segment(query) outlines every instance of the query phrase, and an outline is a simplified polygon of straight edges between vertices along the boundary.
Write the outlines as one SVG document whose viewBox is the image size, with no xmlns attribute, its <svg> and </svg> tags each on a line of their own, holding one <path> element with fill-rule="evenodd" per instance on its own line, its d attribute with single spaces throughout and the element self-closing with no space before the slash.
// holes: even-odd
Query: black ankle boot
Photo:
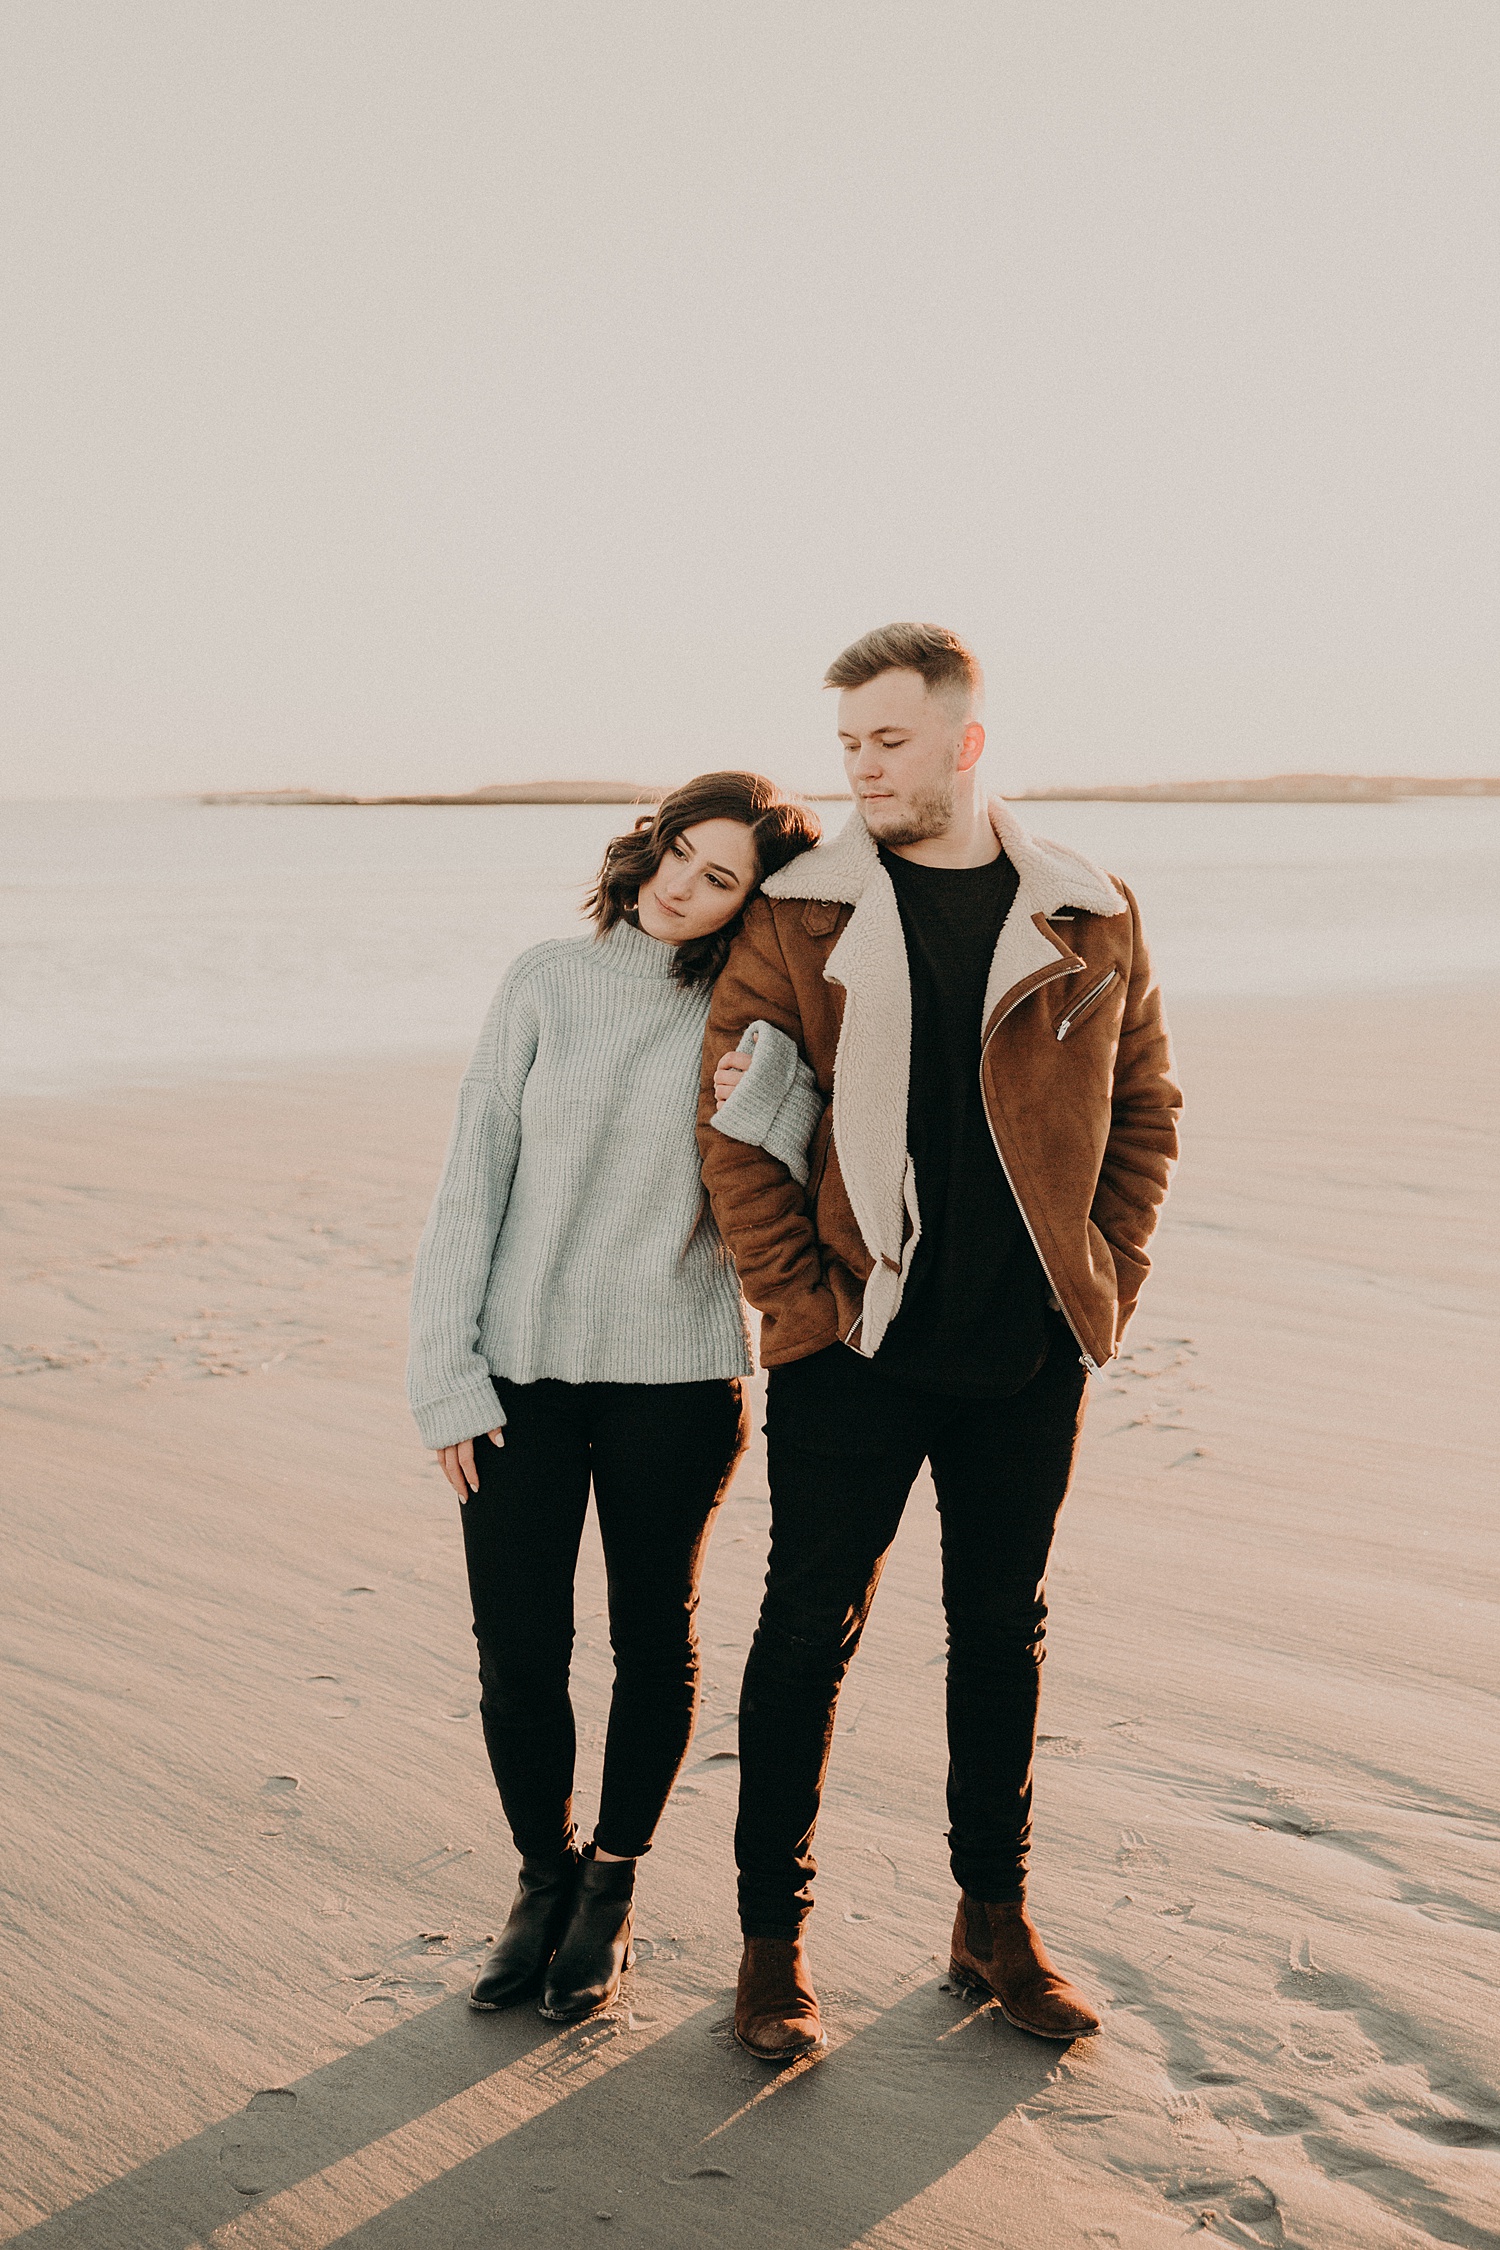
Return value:
<svg viewBox="0 0 1500 2250">
<path fill-rule="evenodd" d="M 570 1914 L 581 1864 L 578 1854 L 570 1850 L 551 1858 L 523 1858 L 519 1871 L 519 1886 L 502 1934 L 483 1964 L 469 1995 L 470 2006 L 481 2011 L 508 2008 L 536 1991 Z"/>
<path fill-rule="evenodd" d="M 583 1861 L 574 1893 L 571 1912 L 548 1969 L 539 2013 L 552 2021 L 576 2021 L 605 2009 L 615 2000 L 622 1974 L 635 1960 L 631 1944 L 635 1860 L 600 1861 L 591 1856 L 591 1846 Z"/>
</svg>

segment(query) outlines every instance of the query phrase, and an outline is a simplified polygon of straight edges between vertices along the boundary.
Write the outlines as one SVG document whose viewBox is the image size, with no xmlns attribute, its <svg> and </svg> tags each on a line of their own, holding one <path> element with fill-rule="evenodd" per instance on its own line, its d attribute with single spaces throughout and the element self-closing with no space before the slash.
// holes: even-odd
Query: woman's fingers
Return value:
<svg viewBox="0 0 1500 2250">
<path fill-rule="evenodd" d="M 722 1107 L 750 1065 L 751 1056 L 737 1050 L 723 1056 L 715 1070 L 714 1085 L 717 1107 Z"/>
<path fill-rule="evenodd" d="M 445 1477 L 463 1503 L 479 1488 L 479 1478 L 474 1456 L 474 1440 L 470 1439 L 440 1449 L 437 1458 Z M 489 1440 L 498 1447 L 504 1445 L 503 1425 L 487 1433 Z"/>
<path fill-rule="evenodd" d="M 462 1502 L 466 1501 L 472 1492 L 477 1492 L 479 1481 L 474 1459 L 473 1440 L 466 1440 L 457 1444 L 441 1448 L 438 1457 L 444 1475 Z"/>
</svg>

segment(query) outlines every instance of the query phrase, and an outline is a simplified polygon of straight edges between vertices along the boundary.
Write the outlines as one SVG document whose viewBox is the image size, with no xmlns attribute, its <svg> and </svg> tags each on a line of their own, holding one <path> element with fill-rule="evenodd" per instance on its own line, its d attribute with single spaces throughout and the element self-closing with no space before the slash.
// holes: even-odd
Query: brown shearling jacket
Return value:
<svg viewBox="0 0 1500 2250">
<path fill-rule="evenodd" d="M 910 983 L 895 891 L 857 811 L 836 837 L 797 858 L 762 885 L 715 989 L 705 1044 L 698 1130 L 706 1188 L 748 1300 L 762 1313 L 761 1356 L 768 1367 L 806 1357 L 840 1339 L 873 1356 L 898 1306 L 920 1229 L 920 1184 L 905 1143 L 911 1039 Z M 1148 1246 L 1176 1157 L 1180 1095 L 1172 1079 L 1168 1036 L 1133 897 L 1078 853 L 1030 836 L 1004 802 L 989 806 L 995 834 L 1017 871 L 1018 890 L 993 956 L 984 1003 L 980 1084 L 996 1149 L 1057 1300 L 1091 1370 L 1113 1358 L 1149 1268 Z M 828 1103 L 811 1148 L 806 1189 L 767 1151 L 712 1130 L 716 1062 L 758 1018 L 795 1040 Z"/>
</svg>

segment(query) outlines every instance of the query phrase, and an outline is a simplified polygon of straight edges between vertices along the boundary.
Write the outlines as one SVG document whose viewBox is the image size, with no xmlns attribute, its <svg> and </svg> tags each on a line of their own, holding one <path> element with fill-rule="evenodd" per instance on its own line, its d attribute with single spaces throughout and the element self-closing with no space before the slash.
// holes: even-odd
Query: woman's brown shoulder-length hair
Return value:
<svg viewBox="0 0 1500 2250">
<path fill-rule="evenodd" d="M 768 778 L 750 772 L 728 771 L 701 775 L 667 794 L 654 813 L 640 817 L 630 833 L 614 838 L 607 847 L 598 880 L 585 905 L 600 937 L 622 919 L 634 924 L 639 887 L 655 873 L 674 838 L 699 823 L 714 819 L 730 819 L 751 830 L 756 862 L 755 885 L 821 839 L 821 822 L 803 805 L 784 796 Z M 704 938 L 685 942 L 676 948 L 672 974 L 688 987 L 711 984 L 721 972 L 742 920 L 743 907 L 724 928 Z"/>
</svg>

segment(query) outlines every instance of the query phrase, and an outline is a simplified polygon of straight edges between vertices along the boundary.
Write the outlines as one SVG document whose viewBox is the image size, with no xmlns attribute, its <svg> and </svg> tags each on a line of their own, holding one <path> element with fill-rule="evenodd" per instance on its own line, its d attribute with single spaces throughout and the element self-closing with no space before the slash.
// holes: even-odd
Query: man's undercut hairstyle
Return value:
<svg viewBox="0 0 1500 2250">
<path fill-rule="evenodd" d="M 751 895 L 766 877 L 821 840 L 821 821 L 805 805 L 787 797 L 767 777 L 744 771 L 722 771 L 699 776 L 664 796 L 656 810 L 637 819 L 632 831 L 609 842 L 598 880 L 584 907 L 601 937 L 621 919 L 638 927 L 636 903 L 640 886 L 656 873 L 674 839 L 698 823 L 725 818 L 750 830 L 755 862 Z M 689 987 L 712 984 L 721 972 L 743 919 L 743 907 L 722 930 L 676 945 L 672 968 L 677 981 Z"/>
<path fill-rule="evenodd" d="M 977 702 L 983 691 L 983 676 L 975 656 L 953 631 L 935 624 L 895 623 L 870 631 L 845 649 L 826 670 L 824 686 L 840 690 L 857 688 L 891 669 L 913 670 L 921 676 L 929 693 L 948 695 L 969 705 Z"/>
</svg>

